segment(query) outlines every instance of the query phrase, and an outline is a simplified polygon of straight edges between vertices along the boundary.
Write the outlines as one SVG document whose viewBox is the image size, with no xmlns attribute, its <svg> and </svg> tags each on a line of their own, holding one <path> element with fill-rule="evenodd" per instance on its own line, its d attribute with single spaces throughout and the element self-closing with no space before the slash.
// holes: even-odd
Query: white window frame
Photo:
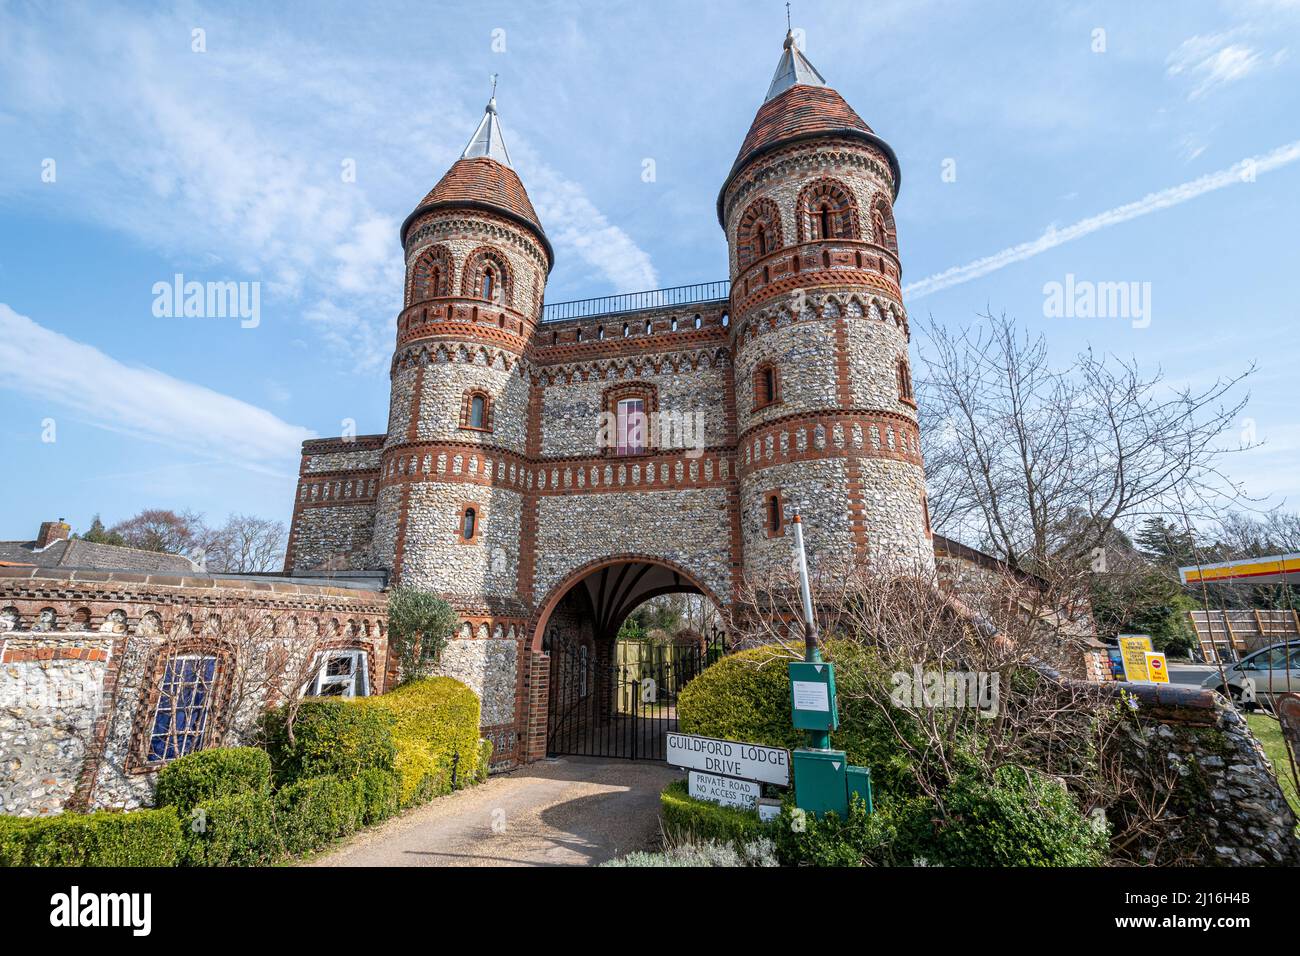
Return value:
<svg viewBox="0 0 1300 956">
<path fill-rule="evenodd" d="M 618 455 L 636 455 L 645 453 L 646 447 L 647 416 L 645 411 L 646 401 L 644 397 L 638 396 L 620 399 L 616 402 L 616 450 Z"/>
<path fill-rule="evenodd" d="M 349 698 L 370 696 L 368 668 L 368 651 L 357 649 L 339 648 L 316 652 L 314 663 L 314 677 L 303 690 L 304 697 L 338 696 Z M 353 664 L 352 672 L 345 676 L 333 676 L 326 673 L 329 660 L 336 658 L 350 658 Z M 342 694 L 322 695 L 322 689 L 333 686 L 343 686 L 344 690 Z"/>
</svg>

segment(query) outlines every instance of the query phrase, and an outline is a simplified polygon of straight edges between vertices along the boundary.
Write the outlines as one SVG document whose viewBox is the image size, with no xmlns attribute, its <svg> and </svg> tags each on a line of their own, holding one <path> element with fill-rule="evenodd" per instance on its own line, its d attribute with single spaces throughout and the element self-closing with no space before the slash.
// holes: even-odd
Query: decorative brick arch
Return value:
<svg viewBox="0 0 1300 956">
<path fill-rule="evenodd" d="M 514 279 L 506 258 L 500 251 L 490 246 L 481 246 L 472 251 L 467 258 L 462 273 L 460 294 L 467 298 L 482 298 L 482 289 L 485 272 L 489 269 L 493 270 L 496 289 L 491 302 L 508 307 L 513 306 Z"/>
<path fill-rule="evenodd" d="M 408 306 L 434 298 L 450 295 L 453 266 L 450 251 L 444 246 L 436 246 L 421 253 L 408 270 L 408 277 L 406 302 Z"/>
<path fill-rule="evenodd" d="M 771 199 L 759 198 L 748 207 L 742 217 L 737 228 L 736 247 L 739 266 L 743 268 L 758 259 L 785 246 L 779 208 Z M 760 245 L 760 229 L 764 240 Z"/>
<path fill-rule="evenodd" d="M 590 561 L 571 571 L 544 595 L 528 624 L 528 630 L 531 634 L 529 646 L 534 653 L 541 653 L 546 628 L 553 611 L 569 591 L 588 577 L 605 569 L 623 565 L 649 565 L 665 569 L 681 579 L 681 586 L 661 587 L 637 594 L 635 603 L 627 607 L 628 611 L 649 598 L 669 593 L 700 593 L 721 610 L 727 606 L 711 588 L 695 575 L 672 560 L 657 556 L 637 553 L 626 553 L 608 556 Z M 615 628 L 622 623 L 621 619 L 613 623 Z"/>
<path fill-rule="evenodd" d="M 812 181 L 801 190 L 796 205 L 799 242 L 814 241 L 827 238 L 860 239 L 861 235 L 857 203 L 851 191 L 840 181 L 827 177 Z M 822 224 L 824 220 L 829 227 L 830 235 L 823 235 Z"/>
<path fill-rule="evenodd" d="M 898 255 L 898 247 L 895 221 L 890 204 L 882 197 L 878 197 L 872 205 L 872 220 L 873 238 L 877 245 L 884 247 L 896 256 Z"/>
</svg>

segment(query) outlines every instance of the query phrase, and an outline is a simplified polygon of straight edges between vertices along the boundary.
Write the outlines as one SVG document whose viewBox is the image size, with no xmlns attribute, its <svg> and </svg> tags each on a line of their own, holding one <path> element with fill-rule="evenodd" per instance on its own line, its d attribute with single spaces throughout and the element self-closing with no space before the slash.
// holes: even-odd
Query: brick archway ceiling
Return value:
<svg viewBox="0 0 1300 956">
<path fill-rule="evenodd" d="M 399 238 L 404 246 L 409 228 L 417 217 L 434 209 L 446 207 L 476 208 L 495 211 L 531 229 L 544 246 L 551 266 L 554 260 L 553 251 L 520 178 L 511 167 L 486 156 L 461 158 L 453 165 L 402 224 Z"/>
<path fill-rule="evenodd" d="M 593 611 L 595 633 L 599 639 L 612 636 L 628 614 L 647 599 L 664 594 L 679 593 L 702 593 L 701 589 L 675 570 L 655 563 L 630 561 L 597 569 L 573 585 L 571 590 L 583 589 Z"/>
<path fill-rule="evenodd" d="M 762 155 L 790 142 L 827 136 L 860 139 L 874 146 L 883 153 L 893 173 L 895 199 L 901 182 L 900 168 L 892 148 L 867 125 L 837 91 L 827 86 L 795 85 L 762 104 L 758 111 L 718 196 L 717 205 L 719 223 L 725 226 L 723 215 L 723 199 L 729 185 L 748 163 Z"/>
</svg>

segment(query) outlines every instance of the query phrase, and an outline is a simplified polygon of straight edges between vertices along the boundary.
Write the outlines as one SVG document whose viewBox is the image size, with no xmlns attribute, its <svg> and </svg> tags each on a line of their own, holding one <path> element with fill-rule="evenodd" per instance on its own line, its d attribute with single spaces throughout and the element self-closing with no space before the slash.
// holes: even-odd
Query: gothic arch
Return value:
<svg viewBox="0 0 1300 956">
<path fill-rule="evenodd" d="M 514 279 L 505 256 L 492 246 L 480 246 L 470 253 L 466 260 L 461 279 L 461 296 L 482 299 L 508 307 L 512 307 Z"/>
<path fill-rule="evenodd" d="M 737 229 L 736 247 L 739 266 L 743 268 L 752 262 L 785 246 L 779 209 L 771 199 L 761 198 L 751 203 L 742 216 Z"/>
<path fill-rule="evenodd" d="M 857 204 L 852 192 L 840 181 L 827 177 L 822 177 L 806 185 L 800 193 L 796 205 L 799 242 L 812 241 L 829 238 L 857 239 L 861 237 Z"/>
<path fill-rule="evenodd" d="M 422 252 L 408 269 L 407 306 L 413 305 L 430 299 L 449 295 L 452 275 L 452 262 L 449 250 L 444 246 L 439 245 Z"/>
</svg>

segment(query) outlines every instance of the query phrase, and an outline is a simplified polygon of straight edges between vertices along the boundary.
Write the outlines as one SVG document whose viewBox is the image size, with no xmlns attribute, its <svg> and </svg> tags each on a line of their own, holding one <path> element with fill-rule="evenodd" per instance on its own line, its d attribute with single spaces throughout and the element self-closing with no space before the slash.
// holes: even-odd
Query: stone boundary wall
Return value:
<svg viewBox="0 0 1300 956">
<path fill-rule="evenodd" d="M 1277 865 L 1300 866 L 1300 843 L 1295 834 L 1298 819 L 1285 798 L 1274 769 L 1242 716 L 1218 694 L 1197 688 L 1168 685 L 1144 685 L 1125 682 L 1091 683 L 1066 681 L 1076 687 L 1084 686 L 1117 698 L 1124 693 L 1135 703 L 1139 726 L 1130 739 L 1132 758 L 1140 762 L 1167 761 L 1180 778 L 1172 802 L 1184 808 L 1185 819 L 1178 824 L 1177 842 L 1188 851 L 1199 843 L 1204 847 L 1197 862 L 1202 865 L 1241 866 Z M 1167 862 L 1154 855 L 1151 864 Z"/>
</svg>

